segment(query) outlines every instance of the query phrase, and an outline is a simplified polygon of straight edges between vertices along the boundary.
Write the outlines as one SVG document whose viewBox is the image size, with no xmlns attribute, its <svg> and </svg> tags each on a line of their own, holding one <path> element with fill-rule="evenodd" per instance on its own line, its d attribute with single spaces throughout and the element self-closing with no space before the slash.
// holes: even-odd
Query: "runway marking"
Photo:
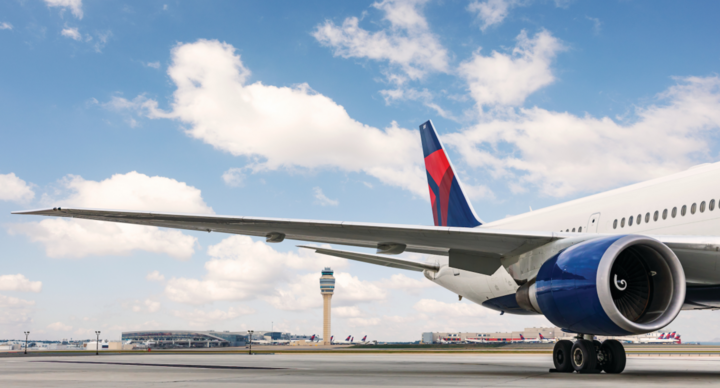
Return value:
<svg viewBox="0 0 720 388">
<path fill-rule="evenodd" d="M 47 361 L 39 360 L 30 362 L 53 363 L 89 364 L 123 365 L 126 366 L 148 366 L 165 367 L 188 368 L 211 369 L 223 369 L 240 370 L 244 369 L 251 370 L 284 370 L 289 368 L 265 367 L 255 367 L 233 366 L 205 365 L 175 364 L 165 364 L 143 363 L 110 362 L 77 361 L 70 361 L 48 360 Z"/>
</svg>

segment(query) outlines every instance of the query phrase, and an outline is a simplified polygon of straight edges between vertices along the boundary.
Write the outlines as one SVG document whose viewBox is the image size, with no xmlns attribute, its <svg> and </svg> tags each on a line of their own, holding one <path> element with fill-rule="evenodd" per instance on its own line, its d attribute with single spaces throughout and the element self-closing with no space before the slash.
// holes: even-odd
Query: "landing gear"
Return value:
<svg viewBox="0 0 720 388">
<path fill-rule="evenodd" d="M 613 340 L 607 340 L 602 343 L 602 345 L 599 352 L 604 356 L 605 360 L 603 366 L 603 370 L 607 373 L 612 373 L 614 374 L 621 373 L 624 369 L 626 365 L 626 354 L 623 346 L 619 341 Z"/>
<path fill-rule="evenodd" d="M 556 343 L 553 352 L 553 361 L 555 368 L 550 372 L 569 373 L 575 371 L 579 373 L 599 373 L 604 370 L 607 373 L 620 373 L 624 370 L 626 363 L 626 356 L 625 351 L 621 343 L 615 340 L 607 340 L 602 343 L 598 341 L 586 339 L 579 339 L 574 343 L 568 340 L 561 340 Z"/>
<path fill-rule="evenodd" d="M 573 345 L 572 341 L 566 340 L 560 340 L 555 344 L 553 352 L 553 360 L 555 368 L 554 372 L 564 373 L 568 373 L 573 371 L 573 367 L 570 360 L 571 358 L 571 349 Z"/>
</svg>

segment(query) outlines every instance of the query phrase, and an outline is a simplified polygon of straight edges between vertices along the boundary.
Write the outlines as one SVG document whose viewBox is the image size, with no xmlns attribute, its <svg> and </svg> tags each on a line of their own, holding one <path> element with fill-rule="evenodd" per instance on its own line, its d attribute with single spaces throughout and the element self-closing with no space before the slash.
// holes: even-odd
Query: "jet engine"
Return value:
<svg viewBox="0 0 720 388">
<path fill-rule="evenodd" d="M 621 335 L 640 334 L 658 330 L 672 322 L 680 311 L 684 302 L 686 291 L 685 275 L 677 256 L 664 244 L 650 237 L 635 235 L 621 235 L 594 239 L 577 244 L 560 252 L 545 262 L 540 269 L 536 278 L 519 288 L 516 295 L 517 302 L 522 308 L 542 314 L 559 327 L 575 333 L 600 335 Z"/>
</svg>

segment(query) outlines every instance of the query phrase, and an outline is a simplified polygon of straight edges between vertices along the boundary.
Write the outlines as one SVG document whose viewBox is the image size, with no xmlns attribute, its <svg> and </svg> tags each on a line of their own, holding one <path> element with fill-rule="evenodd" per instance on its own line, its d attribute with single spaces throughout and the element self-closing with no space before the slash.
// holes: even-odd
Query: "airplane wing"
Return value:
<svg viewBox="0 0 720 388">
<path fill-rule="evenodd" d="M 280 242 L 286 239 L 372 248 L 376 248 L 378 253 L 397 254 L 407 251 L 427 254 L 448 255 L 451 250 L 497 261 L 504 256 L 520 254 L 563 237 L 559 234 L 551 232 L 523 232 L 481 228 L 399 225 L 343 222 L 205 215 L 181 214 L 70 208 L 50 208 L 37 210 L 12 212 L 16 214 L 51 216 L 116 222 L 209 232 L 216 232 L 263 237 L 269 242 Z"/>
<path fill-rule="evenodd" d="M 16 214 L 52 216 L 164 227 L 209 232 L 215 232 L 265 237 L 267 242 L 280 242 L 286 239 L 372 248 L 376 248 L 378 253 L 391 254 L 410 252 L 450 256 L 450 266 L 488 275 L 494 273 L 501 264 L 500 258 L 520 254 L 559 239 L 576 236 L 576 233 L 538 232 L 502 230 L 481 227 L 471 228 L 459 227 L 423 226 L 303 220 L 230 216 L 203 215 L 69 208 L 51 208 L 46 209 L 12 212 Z M 668 245 L 678 256 L 685 270 L 688 283 L 703 284 L 717 284 L 715 268 L 720 252 L 720 238 L 696 236 L 651 236 Z M 408 261 L 401 260 L 395 263 L 378 255 L 369 255 L 326 249 L 322 252 L 313 247 L 320 253 L 399 268 L 419 270 L 417 266 L 407 265 Z"/>
</svg>

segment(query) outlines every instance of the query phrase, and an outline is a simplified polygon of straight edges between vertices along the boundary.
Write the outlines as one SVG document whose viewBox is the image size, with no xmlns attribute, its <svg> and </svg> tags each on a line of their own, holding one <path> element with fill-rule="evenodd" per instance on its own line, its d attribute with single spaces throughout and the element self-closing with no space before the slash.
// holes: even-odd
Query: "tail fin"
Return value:
<svg viewBox="0 0 720 388">
<path fill-rule="evenodd" d="M 468 227 L 474 227 L 482 225 L 470 203 L 465 196 L 460 182 L 455 174 L 454 169 L 446 154 L 443 146 L 431 121 L 430 120 L 420 125 L 420 130 L 427 176 L 428 181 L 434 221 L 436 226 Z"/>
<path fill-rule="evenodd" d="M 520 333 L 520 338 L 521 340 L 525 340 L 525 337 L 521 334 Z"/>
</svg>

